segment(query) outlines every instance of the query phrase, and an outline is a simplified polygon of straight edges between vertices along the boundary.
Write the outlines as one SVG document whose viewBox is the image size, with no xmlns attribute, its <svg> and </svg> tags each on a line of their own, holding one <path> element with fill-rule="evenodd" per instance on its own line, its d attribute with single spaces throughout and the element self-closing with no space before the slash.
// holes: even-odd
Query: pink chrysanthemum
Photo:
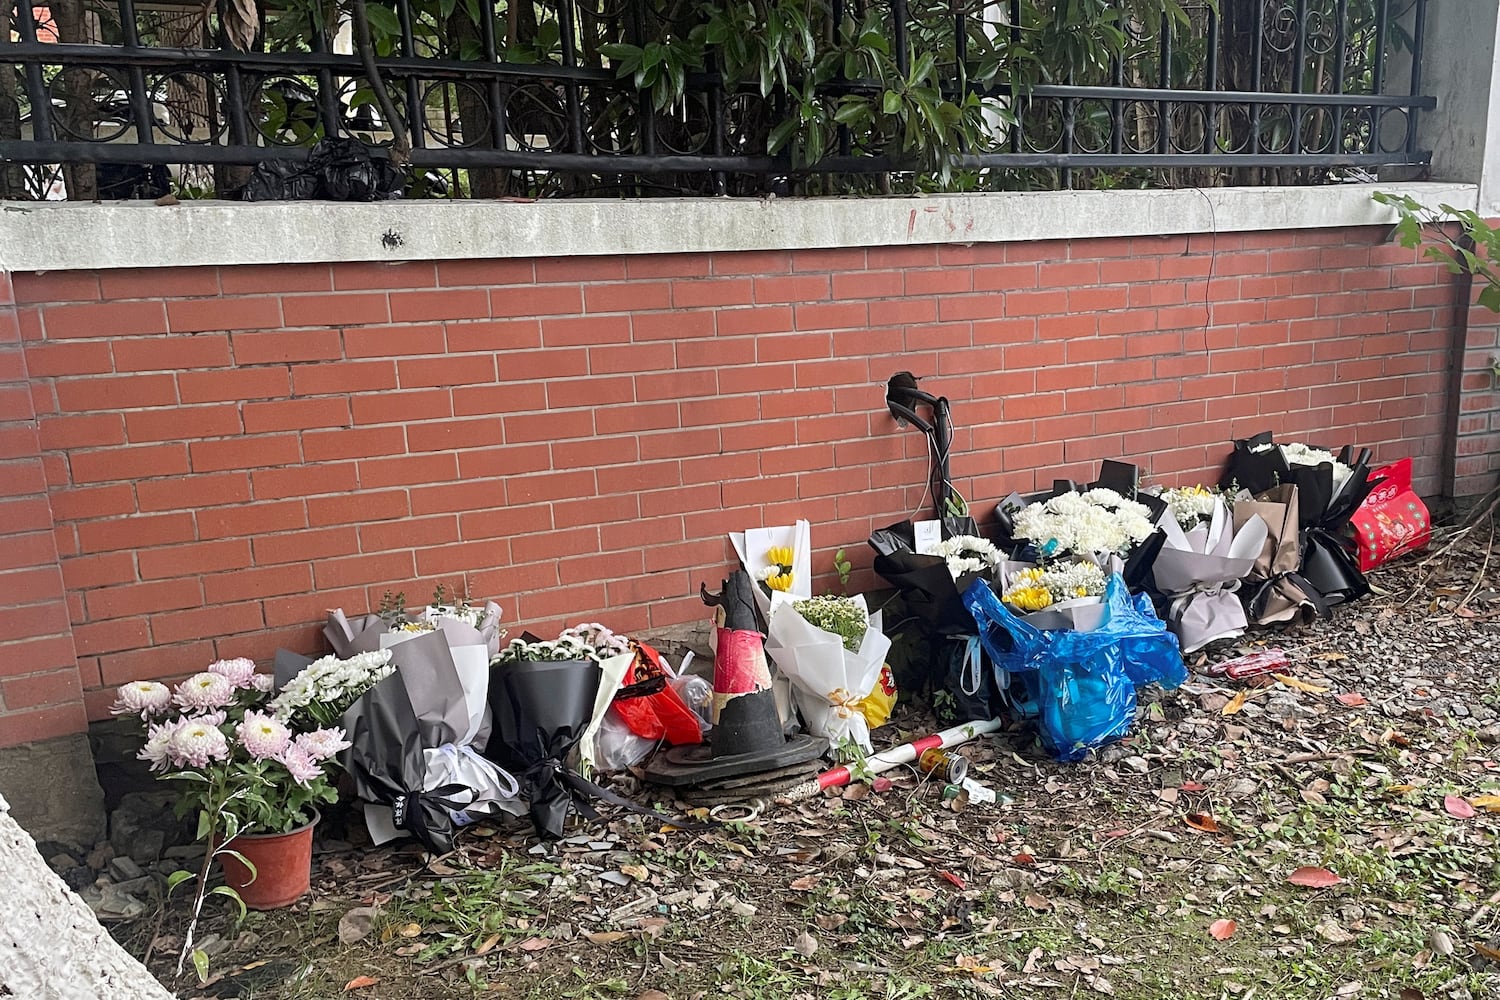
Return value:
<svg viewBox="0 0 1500 1000">
<path fill-rule="evenodd" d="M 180 725 L 171 736 L 166 748 L 168 757 L 178 766 L 205 767 L 210 761 L 227 759 L 229 752 L 226 738 L 221 730 L 200 720 L 188 720 Z"/>
<path fill-rule="evenodd" d="M 238 658 L 216 661 L 208 666 L 207 672 L 220 675 L 228 679 L 236 690 L 249 688 L 253 686 L 255 674 L 255 661 L 244 657 Z"/>
<path fill-rule="evenodd" d="M 173 736 L 183 723 L 179 720 L 173 720 L 150 725 L 145 744 L 137 754 L 137 758 L 150 764 L 152 771 L 166 771 L 173 764 L 169 754 L 169 745 Z"/>
<path fill-rule="evenodd" d="M 115 715 L 138 714 L 144 721 L 154 715 L 166 712 L 172 704 L 172 693 L 165 685 L 152 681 L 138 681 L 120 687 L 117 692 L 117 700 L 111 707 L 110 712 Z"/>
<path fill-rule="evenodd" d="M 283 752 L 278 759 L 286 768 L 294 780 L 305 787 L 322 775 L 321 765 L 313 759 L 306 749 L 293 742 Z"/>
<path fill-rule="evenodd" d="M 236 728 L 236 735 L 252 758 L 259 761 L 278 757 L 286 748 L 292 737 L 289 728 L 273 718 L 260 712 L 248 712 L 241 723 Z"/>
<path fill-rule="evenodd" d="M 313 761 L 322 761 L 330 759 L 353 744 L 346 740 L 344 731 L 337 727 L 316 730 L 298 735 L 295 739 L 296 744 L 306 752 Z"/>
<path fill-rule="evenodd" d="M 230 704 L 234 699 L 234 686 L 230 679 L 221 674 L 209 672 L 200 672 L 177 685 L 174 697 L 176 704 L 188 711 L 216 709 Z"/>
<path fill-rule="evenodd" d="M 271 674 L 257 673 L 251 680 L 251 685 L 255 691 L 265 694 L 273 691 L 276 682 Z"/>
</svg>

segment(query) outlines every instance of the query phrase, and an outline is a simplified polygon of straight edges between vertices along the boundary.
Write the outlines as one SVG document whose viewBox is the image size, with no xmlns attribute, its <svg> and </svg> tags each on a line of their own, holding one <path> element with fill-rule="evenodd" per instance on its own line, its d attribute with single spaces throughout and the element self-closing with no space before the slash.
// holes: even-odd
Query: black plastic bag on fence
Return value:
<svg viewBox="0 0 1500 1000">
<path fill-rule="evenodd" d="M 242 192 L 244 201 L 304 200 L 321 199 L 340 201 L 375 201 L 400 197 L 406 177 L 385 156 L 373 157 L 368 147 L 358 139 L 322 139 L 313 146 L 306 161 L 272 160 L 257 164 Z"/>
</svg>

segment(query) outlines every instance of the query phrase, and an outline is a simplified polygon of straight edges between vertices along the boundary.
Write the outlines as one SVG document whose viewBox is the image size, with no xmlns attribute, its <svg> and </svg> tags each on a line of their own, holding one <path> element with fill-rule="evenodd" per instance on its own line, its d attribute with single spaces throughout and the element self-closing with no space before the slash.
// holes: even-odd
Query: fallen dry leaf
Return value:
<svg viewBox="0 0 1500 1000">
<path fill-rule="evenodd" d="M 1026 896 L 1023 901 L 1027 907 L 1039 911 L 1050 911 L 1053 907 L 1051 901 L 1037 893 L 1031 893 Z"/>
<path fill-rule="evenodd" d="M 1500 949 L 1495 948 L 1488 945 L 1476 942 L 1473 946 L 1478 954 L 1483 957 L 1492 962 L 1500 963 Z"/>
<path fill-rule="evenodd" d="M 1214 817 L 1206 813 L 1187 813 L 1183 818 L 1186 825 L 1203 832 L 1216 833 L 1221 831 Z"/>
<path fill-rule="evenodd" d="M 1341 704 L 1347 707 L 1361 707 L 1367 705 L 1368 701 L 1362 694 L 1355 692 L 1345 692 L 1335 695 L 1335 699 Z"/>
<path fill-rule="evenodd" d="M 1463 820 L 1475 817 L 1475 810 L 1468 800 L 1460 796 L 1447 794 L 1444 798 L 1444 809 L 1450 815 Z"/>
<path fill-rule="evenodd" d="M 631 937 L 630 933 L 619 931 L 605 931 L 601 932 L 586 933 L 584 937 L 591 943 L 597 945 L 606 945 L 616 943 Z"/>
<path fill-rule="evenodd" d="M 554 943 L 552 939 L 533 936 L 524 940 L 517 946 L 523 951 L 528 952 L 534 952 L 546 949 Z"/>
<path fill-rule="evenodd" d="M 811 890 L 817 885 L 819 880 L 816 876 L 804 876 L 790 882 L 788 887 L 795 891 L 805 892 Z"/>
<path fill-rule="evenodd" d="M 1223 941 L 1232 936 L 1237 931 L 1237 922 L 1231 919 L 1220 919 L 1215 921 L 1210 925 L 1209 934 L 1217 940 Z"/>
<path fill-rule="evenodd" d="M 1398 1000 L 1426 1000 L 1425 994 L 1420 989 L 1413 987 L 1406 987 L 1401 989 L 1398 995 Z"/>
<path fill-rule="evenodd" d="M 378 977 L 373 977 L 366 975 L 361 975 L 347 982 L 343 988 L 346 992 L 375 985 L 380 981 Z"/>
<path fill-rule="evenodd" d="M 658 990 L 650 989 L 639 994 L 636 1000 L 670 1000 L 669 995 Z"/>
<path fill-rule="evenodd" d="M 1305 693 L 1318 694 L 1328 693 L 1329 688 L 1318 686 L 1284 674 L 1271 674 L 1276 680 L 1286 686 Z"/>
<path fill-rule="evenodd" d="M 1476 809 L 1481 809 L 1491 812 L 1500 812 L 1500 795 L 1489 794 L 1480 796 L 1470 800 L 1470 804 Z"/>
<path fill-rule="evenodd" d="M 1251 691 L 1247 689 L 1239 692 L 1226 704 L 1221 711 L 1222 716 L 1230 716 L 1239 712 L 1248 701 Z"/>
<path fill-rule="evenodd" d="M 1325 888 L 1342 883 L 1343 879 L 1327 869 L 1310 866 L 1303 866 L 1298 868 L 1288 876 L 1287 882 L 1296 885 L 1315 888 Z"/>
<path fill-rule="evenodd" d="M 495 948 L 502 939 L 501 933 L 494 933 L 481 942 L 475 949 L 475 954 L 480 956 L 487 954 Z"/>
<path fill-rule="evenodd" d="M 966 882 L 960 877 L 951 872 L 945 870 L 938 873 L 942 878 L 961 890 L 966 889 Z"/>
<path fill-rule="evenodd" d="M 1357 936 L 1344 929 L 1332 916 L 1326 916 L 1314 929 L 1315 933 L 1332 944 L 1344 944 L 1354 941 Z"/>
<path fill-rule="evenodd" d="M 796 953 L 805 959 L 811 959 L 818 949 L 817 939 L 805 930 L 798 935 L 794 942 L 793 948 Z"/>
<path fill-rule="evenodd" d="M 1028 853 L 1019 853 L 1014 855 L 1012 860 L 1014 864 L 1022 866 L 1031 866 L 1037 864 L 1034 856 Z"/>
</svg>

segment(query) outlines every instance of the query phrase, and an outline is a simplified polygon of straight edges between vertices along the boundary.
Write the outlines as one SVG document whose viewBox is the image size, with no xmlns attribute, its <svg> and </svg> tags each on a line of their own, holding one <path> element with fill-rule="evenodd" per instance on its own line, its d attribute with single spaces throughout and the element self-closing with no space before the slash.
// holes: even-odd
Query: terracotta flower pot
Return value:
<svg viewBox="0 0 1500 1000">
<path fill-rule="evenodd" d="M 279 834 L 241 834 L 228 844 L 228 849 L 240 853 L 255 866 L 257 875 L 253 878 L 241 860 L 228 852 L 219 856 L 227 885 L 236 890 L 247 907 L 256 910 L 269 910 L 287 906 L 299 899 L 309 891 L 313 829 L 319 818 L 315 812 L 312 821 L 287 833 Z"/>
</svg>

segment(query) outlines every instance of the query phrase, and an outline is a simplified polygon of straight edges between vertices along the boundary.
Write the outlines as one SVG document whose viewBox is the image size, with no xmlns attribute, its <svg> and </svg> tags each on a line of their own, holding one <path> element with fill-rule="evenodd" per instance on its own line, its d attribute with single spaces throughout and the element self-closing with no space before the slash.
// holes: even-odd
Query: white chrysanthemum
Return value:
<svg viewBox="0 0 1500 1000">
<path fill-rule="evenodd" d="M 244 657 L 217 661 L 208 666 L 207 672 L 221 675 L 228 679 L 235 689 L 244 689 L 253 687 L 255 674 L 255 661 Z"/>
<path fill-rule="evenodd" d="M 229 751 L 227 741 L 223 733 L 218 727 L 199 720 L 189 720 L 182 723 L 172 734 L 166 748 L 167 755 L 176 766 L 204 767 L 211 761 L 228 759 Z"/>
<path fill-rule="evenodd" d="M 1218 502 L 1218 496 L 1213 492 L 1199 485 L 1191 487 L 1176 487 L 1165 490 L 1160 494 L 1161 499 L 1166 502 L 1175 520 L 1186 530 L 1193 528 L 1200 522 L 1211 518 Z"/>
<path fill-rule="evenodd" d="M 1030 541 L 1049 559 L 1067 554 L 1090 555 L 1103 552 L 1122 553 L 1151 534 L 1150 511 L 1143 504 L 1122 498 L 1116 491 L 1100 488 L 1081 494 L 1069 491 L 1042 502 L 1027 505 L 1013 517 L 1013 532 L 1016 537 Z"/>
<path fill-rule="evenodd" d="M 392 673 L 394 669 L 389 663 L 393 651 L 388 649 L 357 654 L 344 661 L 332 655 L 317 660 L 297 674 L 268 705 L 271 714 L 279 721 L 286 722 L 299 710 L 315 702 L 336 706 L 357 696 Z"/>
<path fill-rule="evenodd" d="M 169 756 L 168 747 L 175 732 L 183 724 L 181 720 L 171 720 L 166 722 L 150 725 L 145 743 L 137 755 L 137 759 L 148 762 L 152 771 L 165 771 L 171 766 L 172 762 Z"/>
<path fill-rule="evenodd" d="M 960 535 L 941 541 L 936 547 L 935 553 L 945 559 L 952 579 L 958 580 L 965 574 L 992 570 L 999 564 L 1000 554 L 994 545 L 987 540 L 978 536 Z"/>
<path fill-rule="evenodd" d="M 153 681 L 137 681 L 120 687 L 117 692 L 117 700 L 111 707 L 110 712 L 116 715 L 137 714 L 144 720 L 167 711 L 172 706 L 172 691 L 164 685 Z"/>
<path fill-rule="evenodd" d="M 211 710 L 228 705 L 234 700 L 234 685 L 225 675 L 205 671 L 195 674 L 179 684 L 175 691 L 173 699 L 176 704 L 187 711 Z"/>
<path fill-rule="evenodd" d="M 1280 446 L 1282 453 L 1288 464 L 1315 467 L 1326 463 L 1333 467 L 1332 483 L 1335 496 L 1339 493 L 1353 472 L 1350 466 L 1338 460 L 1334 454 L 1326 450 L 1314 448 L 1302 443 L 1294 442 Z"/>
<path fill-rule="evenodd" d="M 300 734 L 295 739 L 295 743 L 305 751 L 315 762 L 331 759 L 343 750 L 353 745 L 345 738 L 345 732 L 339 727 L 331 727 Z"/>
<path fill-rule="evenodd" d="M 236 728 L 236 735 L 252 758 L 258 761 L 274 758 L 283 752 L 292 738 L 290 730 L 282 723 L 266 714 L 252 711 L 247 712 L 243 720 Z"/>
</svg>

